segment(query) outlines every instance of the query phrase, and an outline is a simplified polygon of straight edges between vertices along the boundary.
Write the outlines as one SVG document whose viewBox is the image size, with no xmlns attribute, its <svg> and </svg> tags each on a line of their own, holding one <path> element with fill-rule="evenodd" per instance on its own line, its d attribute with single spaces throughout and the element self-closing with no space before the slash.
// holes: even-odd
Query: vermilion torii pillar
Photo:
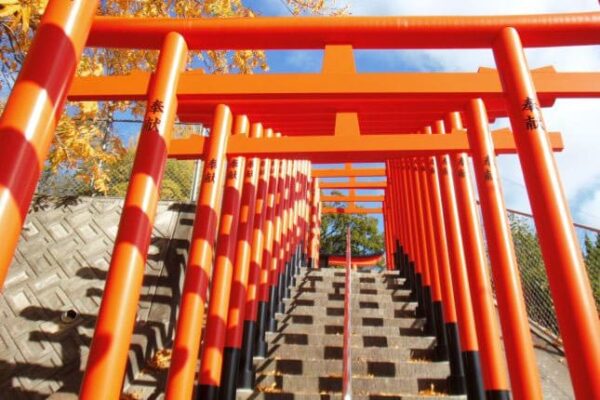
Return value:
<svg viewBox="0 0 600 400">
<path fill-rule="evenodd" d="M 277 312 L 279 300 L 279 290 L 280 254 L 282 243 L 282 236 L 284 213 L 286 205 L 286 193 L 290 179 L 290 160 L 285 159 L 281 161 L 277 187 L 275 210 L 273 225 L 273 240 L 272 253 L 270 258 L 268 267 L 269 275 L 269 298 L 268 302 L 269 306 L 267 324 L 267 331 L 274 332 L 277 328 L 277 321 L 275 318 Z"/>
<path fill-rule="evenodd" d="M 260 283 L 264 241 L 264 231 L 267 211 L 267 199 L 269 187 L 269 181 L 271 170 L 271 159 L 262 159 L 260 162 L 260 170 L 256 173 L 260 175 L 254 213 L 254 227 L 252 235 L 250 269 L 248 281 L 248 288 L 246 296 L 244 330 L 244 334 L 242 344 L 242 352 L 240 361 L 239 382 L 241 388 L 249 389 L 254 386 L 255 373 L 253 362 L 253 355 L 259 353 L 257 341 L 264 343 L 264 338 L 258 338 L 258 324 L 257 322 L 260 298 L 259 297 L 259 287 Z M 268 137 L 273 135 L 272 129 L 267 129 L 264 134 Z"/>
<path fill-rule="evenodd" d="M 269 179 L 268 192 L 266 200 L 267 203 L 266 218 L 264 229 L 264 242 L 258 294 L 259 303 L 257 325 L 258 323 L 258 331 L 256 341 L 256 354 L 263 357 L 266 356 L 267 348 L 265 337 L 269 322 L 269 306 L 271 279 L 271 272 L 270 270 L 272 259 L 274 255 L 274 223 L 276 218 L 277 208 L 277 198 L 279 191 L 280 181 L 279 177 L 282 172 L 282 160 L 274 159 L 271 163 L 271 169 Z"/>
<path fill-rule="evenodd" d="M 451 167 L 452 156 L 444 155 L 437 160 L 443 169 L 443 174 L 439 175 L 441 194 L 442 199 L 450 262 L 452 283 L 454 291 L 463 360 L 468 378 L 469 395 L 481 397 L 483 388 L 479 355 L 479 347 L 475 331 L 469 281 L 467 274 L 463 243 L 461 235 L 459 217 L 457 207 L 457 201 L 454 184 L 460 179 L 466 181 L 466 175 L 461 168 L 459 172 Z M 438 120 L 435 125 L 435 134 L 445 134 L 444 121 Z M 451 176 L 453 169 L 455 173 Z"/>
<path fill-rule="evenodd" d="M 507 400 L 510 396 L 510 388 L 507 375 L 505 358 L 500 339 L 497 314 L 491 286 L 482 234 L 475 203 L 471 181 L 467 177 L 462 194 L 462 201 L 458 206 L 460 218 L 472 299 L 478 338 L 481 350 L 482 367 L 485 387 L 489 397 Z M 479 196 L 482 208 L 503 210 L 501 191 L 495 163 L 495 155 L 487 127 L 487 115 L 482 101 L 478 99 L 470 102 L 466 110 L 468 125 L 468 133 L 473 152 L 473 161 Z M 496 239 L 493 228 L 489 222 L 486 226 L 488 242 Z M 450 118 L 455 121 L 456 126 L 459 122 L 458 115 L 451 113 Z"/>
<path fill-rule="evenodd" d="M 187 58 L 187 47 L 181 35 L 173 32 L 166 37 L 160 53 L 155 79 L 149 88 L 145 118 L 138 145 L 118 231 L 90 351 L 80 393 L 81 399 L 118 398 L 120 394 L 127 362 L 127 356 L 134 327 L 146 261 L 159 195 L 159 191 L 166 162 L 177 105 L 175 89 Z"/>
<path fill-rule="evenodd" d="M 225 400 L 234 399 L 242 348 L 242 339 L 244 328 L 247 295 L 249 283 L 250 270 L 253 266 L 251 262 L 252 237 L 255 223 L 259 225 L 260 213 L 258 217 L 255 209 L 260 175 L 260 165 L 261 161 L 257 158 L 246 160 L 246 168 L 244 172 L 244 182 L 242 192 L 237 239 L 234 261 L 233 278 L 231 289 L 231 297 L 227 319 L 227 329 L 222 371 L 220 399 Z M 262 137 L 263 133 L 262 124 L 254 123 L 251 128 L 250 137 Z M 256 278 L 259 272 L 255 269 L 253 273 L 253 291 L 255 291 Z"/>
<path fill-rule="evenodd" d="M 423 184 L 425 180 L 424 172 L 424 167 L 419 157 L 415 157 L 410 161 L 412 170 L 413 179 L 413 183 L 412 187 L 414 204 L 413 209 L 416 216 L 418 238 L 421 245 L 420 247 L 421 257 L 420 261 L 421 267 L 422 306 L 423 312 L 427 320 L 424 331 L 430 334 L 435 333 L 434 319 L 433 315 L 431 291 L 431 270 L 433 262 L 432 254 L 429 250 L 433 249 L 433 243 L 430 243 L 427 231 L 429 227 L 427 217 L 426 199 L 427 195 Z M 462 390 L 456 390 L 462 394 Z"/>
<path fill-rule="evenodd" d="M 3 243 L 0 249 L 0 288 L 2 288 L 18 242 L 20 233 L 54 136 L 54 131 L 62 113 L 69 88 L 83 51 L 97 6 L 100 2 L 96 0 L 69 2 L 62 0 L 50 0 L 47 6 L 18 78 L 8 99 L 0 120 L 0 225 L 2 229 L 0 233 Z"/>
<path fill-rule="evenodd" d="M 426 261 L 423 258 L 423 252 L 422 247 L 426 245 L 421 238 L 418 215 L 417 212 L 418 203 L 415 198 L 416 194 L 414 183 L 414 166 L 412 160 L 407 158 L 400 161 L 405 173 L 405 184 L 404 191 L 407 195 L 407 202 L 410 218 L 410 224 L 414 248 L 414 289 L 414 299 L 419 303 L 416 312 L 416 317 L 424 317 L 424 305 L 423 286 L 422 271 Z"/>
<path fill-rule="evenodd" d="M 442 292 L 441 279 L 449 277 L 444 275 L 445 266 L 444 264 L 444 244 L 440 238 L 443 228 L 439 220 L 439 197 L 435 195 L 440 192 L 432 183 L 432 178 L 435 178 L 435 165 L 433 161 L 433 157 L 429 157 L 422 160 L 425 171 L 423 185 L 425 189 L 425 209 L 428 215 L 428 226 L 427 233 L 431 247 L 436 250 L 432 252 L 431 263 L 432 299 L 433 315 L 435 320 L 437 343 L 436 341 L 437 360 L 448 360 L 449 356 L 448 341 L 446 326 L 443 309 L 445 303 L 451 303 L 447 307 L 455 307 L 454 302 L 454 297 L 452 293 Z M 460 381 L 464 380 L 463 374 L 455 374 L 453 370 L 456 364 L 456 360 L 451 360 L 451 371 L 450 385 L 456 391 L 463 391 L 464 384 Z M 450 351 L 459 351 L 458 346 L 458 342 L 451 343 L 453 347 Z M 425 134 L 431 134 L 431 130 L 428 126 Z"/>
<path fill-rule="evenodd" d="M 217 399 L 219 395 L 223 362 L 223 355 L 227 330 L 227 322 L 236 249 L 239 215 L 244 179 L 245 161 L 244 157 L 234 157 L 227 160 L 227 172 L 224 189 L 214 263 L 211 280 L 208 312 L 206 322 L 206 329 L 203 338 L 203 348 L 200 365 L 198 393 L 198 397 L 208 400 Z M 249 122 L 246 116 L 237 116 L 235 120 L 233 135 L 247 135 L 249 131 Z M 185 318 L 188 316 L 184 315 L 179 318 Z"/>
<path fill-rule="evenodd" d="M 313 178 L 311 183 L 310 212 L 310 229 L 308 255 L 308 269 L 319 268 L 319 253 L 318 249 L 319 231 L 319 227 L 318 223 L 319 217 L 319 203 L 320 187 L 318 178 Z"/>
<path fill-rule="evenodd" d="M 574 229 L 571 215 L 562 188 L 555 160 L 549 145 L 539 101 L 528 67 L 518 31 L 513 28 L 504 28 L 495 39 L 493 46 L 494 54 L 505 93 L 511 124 L 514 129 L 518 155 L 521 163 L 546 269 L 575 392 L 578 398 L 592 398 L 600 396 L 600 343 L 600 323 L 581 251 Z"/>
<path fill-rule="evenodd" d="M 287 272 L 289 268 L 289 257 L 291 253 L 291 221 L 293 218 L 294 191 L 296 186 L 296 175 L 298 168 L 298 161 L 295 160 L 288 163 L 288 175 L 284 198 L 284 205 L 281 223 L 281 230 L 280 245 L 278 259 L 278 278 L 277 283 L 278 289 L 276 313 L 283 313 L 284 309 L 283 300 L 286 296 L 287 292 L 286 288 L 287 282 Z"/>
<path fill-rule="evenodd" d="M 391 210 L 390 201 L 386 200 L 383 204 L 383 221 L 384 233 L 383 231 L 384 239 L 384 246 L 386 262 L 386 266 L 388 270 L 392 270 L 394 267 L 394 253 L 392 249 L 392 239 L 391 216 L 392 212 Z"/>
<path fill-rule="evenodd" d="M 175 400 L 191 398 L 193 391 L 197 357 L 199 351 L 208 285 L 212 267 L 213 247 L 217 234 L 217 204 L 222 189 L 220 185 L 225 171 L 225 159 L 227 143 L 231 131 L 232 117 L 229 108 L 223 104 L 216 107 L 206 158 L 207 161 L 200 190 L 191 242 L 174 343 L 170 368 L 166 386 L 166 398 Z"/>
<path fill-rule="evenodd" d="M 396 161 L 398 172 L 399 191 L 402 214 L 404 233 L 404 244 L 407 248 L 405 261 L 406 275 L 409 282 L 409 286 L 412 290 L 412 293 L 416 293 L 415 261 L 418 252 L 416 248 L 415 237 L 412 222 L 410 194 L 408 192 L 408 172 L 405 167 L 404 161 L 401 159 Z"/>
</svg>

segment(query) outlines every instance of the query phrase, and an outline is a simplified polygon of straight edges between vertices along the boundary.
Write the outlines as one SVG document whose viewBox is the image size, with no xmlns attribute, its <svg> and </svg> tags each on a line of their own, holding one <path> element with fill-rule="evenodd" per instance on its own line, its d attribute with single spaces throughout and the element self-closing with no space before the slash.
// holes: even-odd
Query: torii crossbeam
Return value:
<svg viewBox="0 0 600 400">
<path fill-rule="evenodd" d="M 542 111 L 560 97 L 600 97 L 598 73 L 558 73 L 550 69 L 529 71 L 523 47 L 566 46 L 600 44 L 600 13 L 512 16 L 170 19 L 151 18 L 95 17 L 98 0 L 50 0 L 0 121 L 0 285 L 4 282 L 31 200 L 66 100 L 147 100 L 147 109 L 80 394 L 81 399 L 117 399 L 121 391 L 162 175 L 167 156 L 205 160 L 165 397 L 178 400 L 192 398 L 200 344 L 204 340 L 197 389 L 202 399 L 214 399 L 222 389 L 235 394 L 235 387 L 220 388 L 221 381 L 236 382 L 236 354 L 241 353 L 243 326 L 256 327 L 256 348 L 264 350 L 265 334 L 305 253 L 314 267 L 318 255 L 321 188 L 348 187 L 343 183 L 322 183 L 312 173 L 311 162 L 386 162 L 386 182 L 355 182 L 352 187 L 385 187 L 386 246 L 410 282 L 439 343 L 448 343 L 452 373 L 448 380 L 451 393 L 475 393 L 475 397 L 537 399 L 542 396 L 517 266 L 495 162 L 496 154 L 517 153 L 522 166 L 576 397 L 583 399 L 600 398 L 600 323 L 553 153 L 563 147 L 559 134 L 548 133 Z M 303 75 L 210 76 L 183 72 L 189 49 L 326 49 L 322 73 Z M 494 52 L 497 71 L 482 70 L 474 74 L 357 74 L 351 52 L 360 49 L 487 48 Z M 70 85 L 85 47 L 161 49 L 155 74 L 138 73 L 125 77 L 78 78 Z M 170 141 L 174 118 L 210 126 L 210 137 Z M 482 240 L 468 165 L 472 158 L 486 236 L 485 248 Z M 490 118 L 509 116 L 512 131 L 489 133 Z M 488 249 L 502 333 L 501 343 L 485 257 Z M 209 276 L 212 281 L 206 331 L 202 337 Z M 247 355 L 242 377 L 252 376 L 252 350 Z M 234 278 L 236 287 L 248 287 L 248 299 L 232 288 Z M 237 258 L 237 246 L 251 249 Z M 250 303 L 246 321 L 241 310 Z M 504 368 L 503 347 L 510 369 Z"/>
</svg>

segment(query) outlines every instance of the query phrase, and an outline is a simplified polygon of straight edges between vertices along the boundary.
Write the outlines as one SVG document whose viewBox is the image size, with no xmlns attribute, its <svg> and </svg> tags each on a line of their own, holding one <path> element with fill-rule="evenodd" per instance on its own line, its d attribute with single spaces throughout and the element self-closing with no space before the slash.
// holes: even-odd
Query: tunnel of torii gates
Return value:
<svg viewBox="0 0 600 400">
<path fill-rule="evenodd" d="M 580 399 L 600 398 L 600 329 L 597 311 L 553 153 L 563 148 L 560 134 L 547 131 L 542 112 L 558 98 L 600 97 L 600 73 L 559 73 L 550 68 L 529 70 L 523 48 L 600 44 L 600 13 L 470 17 L 384 17 L 204 19 L 149 19 L 94 16 L 98 1 L 51 0 L 0 121 L 0 281 L 4 281 L 65 101 L 145 100 L 147 107 L 80 394 L 81 399 L 119 399 L 166 158 L 205 160 L 166 388 L 166 399 L 190 399 L 195 389 L 200 399 L 229 398 L 238 373 L 244 385 L 252 385 L 252 355 L 265 353 L 264 332 L 272 327 L 274 314 L 301 262 L 317 267 L 321 190 L 350 184 L 318 182 L 327 173 L 310 168 L 315 163 L 385 162 L 385 182 L 353 182 L 349 188 L 385 187 L 383 208 L 389 268 L 397 268 L 409 280 L 439 340 L 446 340 L 452 373 L 464 367 L 469 390 L 480 385 L 490 398 L 541 399 L 540 380 L 495 159 L 498 154 L 516 153 L 520 159 L 576 397 Z M 321 74 L 206 75 L 184 71 L 188 49 L 326 49 Z M 434 49 L 492 48 L 498 70 L 482 69 L 475 73 L 355 73 L 352 49 Z M 155 73 L 136 72 L 132 75 L 73 78 L 80 57 L 85 47 L 161 50 Z M 171 140 L 174 118 L 211 127 L 210 136 Z M 476 210 L 475 189 L 478 193 L 502 336 L 497 324 L 483 237 Z M 507 115 L 513 130 L 489 131 L 489 121 Z M 202 333 L 204 345 L 197 384 L 195 374 Z M 468 160 L 473 163 L 476 187 L 472 187 Z M 209 290 L 206 330 L 201 330 Z M 363 174 L 357 170 L 340 173 L 350 177 Z"/>
</svg>

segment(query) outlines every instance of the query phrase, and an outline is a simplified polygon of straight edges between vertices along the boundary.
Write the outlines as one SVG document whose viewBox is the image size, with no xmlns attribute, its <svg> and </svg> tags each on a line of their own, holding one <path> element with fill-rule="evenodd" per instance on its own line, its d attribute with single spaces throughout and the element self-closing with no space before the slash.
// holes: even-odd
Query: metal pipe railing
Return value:
<svg viewBox="0 0 600 400">
<path fill-rule="evenodd" d="M 347 228 L 346 249 L 346 264 L 345 287 L 344 310 L 344 326 L 343 349 L 343 381 L 342 392 L 344 400 L 348 400 L 352 399 L 352 390 L 351 379 L 352 375 L 351 368 L 352 359 L 351 354 L 351 276 L 351 240 L 350 227 Z"/>
<path fill-rule="evenodd" d="M 592 233 L 600 234 L 600 229 L 591 226 L 573 222 L 573 226 L 576 228 L 579 228 L 587 230 L 594 232 Z M 507 208 L 507 212 L 510 214 L 514 214 L 534 219 L 534 217 L 532 214 Z"/>
</svg>

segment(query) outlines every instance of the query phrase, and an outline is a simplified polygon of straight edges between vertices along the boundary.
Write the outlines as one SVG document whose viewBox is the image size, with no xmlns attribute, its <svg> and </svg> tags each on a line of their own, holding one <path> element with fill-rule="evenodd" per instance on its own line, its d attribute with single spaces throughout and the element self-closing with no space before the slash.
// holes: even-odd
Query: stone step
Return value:
<svg viewBox="0 0 600 400">
<path fill-rule="evenodd" d="M 365 378 L 359 377 L 353 377 L 352 382 L 352 389 L 353 393 L 362 393 L 367 394 L 374 393 L 419 394 L 420 391 L 427 390 L 432 388 L 442 393 L 446 391 L 446 379 L 422 378 L 423 379 L 406 378 L 396 378 L 388 377 L 384 378 L 370 377 Z M 256 380 L 256 386 L 258 390 L 279 390 L 289 392 L 313 392 L 320 393 L 341 392 L 342 388 L 342 377 L 331 374 L 327 376 L 318 377 L 308 376 L 282 375 L 257 375 Z"/>
<path fill-rule="evenodd" d="M 412 301 L 404 279 L 399 277 L 397 272 L 386 273 L 356 272 L 352 273 L 352 332 L 351 341 L 353 372 L 353 399 L 371 400 L 422 399 L 442 398 L 449 399 L 464 399 L 464 396 L 445 396 L 446 379 L 450 371 L 448 362 L 434 362 L 435 337 L 423 336 L 424 318 L 415 318 L 416 302 Z M 238 391 L 238 400 L 255 399 L 309 400 L 316 399 L 341 399 L 342 379 L 344 299 L 345 295 L 345 271 L 340 269 L 308 270 L 303 269 L 291 290 L 289 299 L 284 299 L 285 313 L 277 314 L 278 330 L 267 334 L 268 350 L 266 359 L 254 359 L 257 370 L 257 391 Z"/>
<path fill-rule="evenodd" d="M 351 321 L 352 326 L 390 327 L 413 328 L 419 328 L 423 327 L 425 321 L 421 318 L 400 318 L 370 317 L 352 314 Z M 344 317 L 337 315 L 333 316 L 327 315 L 318 315 L 314 316 L 306 313 L 301 313 L 292 311 L 286 314 L 276 314 L 276 320 L 284 324 L 337 325 L 343 326 L 344 321 Z"/>
<path fill-rule="evenodd" d="M 309 270 L 305 268 L 301 268 L 300 271 L 299 276 L 328 276 L 345 277 L 345 270 L 340 268 L 313 269 Z M 399 271 L 389 271 L 377 272 L 362 270 L 353 270 L 351 273 L 353 277 L 356 276 L 372 276 L 379 277 L 386 276 L 399 277 Z"/>
<path fill-rule="evenodd" d="M 352 297 L 366 295 L 373 295 L 385 297 L 394 296 L 404 296 L 407 298 L 411 295 L 411 291 L 400 287 L 396 288 L 378 288 L 358 287 L 352 287 L 351 295 Z M 329 286 L 320 285 L 315 287 L 301 286 L 290 288 L 291 296 L 289 297 L 293 297 L 299 294 L 308 293 L 316 293 L 341 295 L 345 294 L 345 288 L 333 288 Z"/>
<path fill-rule="evenodd" d="M 423 361 L 432 360 L 434 355 L 434 350 L 427 348 L 411 348 L 407 347 L 389 348 L 371 347 L 365 348 L 357 347 L 353 348 L 352 355 L 353 360 L 364 362 L 369 361 L 387 362 L 408 361 Z M 303 345 L 297 345 L 278 344 L 270 346 L 267 353 L 267 358 L 274 359 L 280 358 L 285 359 L 312 360 L 341 360 L 343 357 L 343 346 Z"/>
<path fill-rule="evenodd" d="M 289 299 L 284 299 L 284 301 L 290 301 L 299 299 L 304 300 L 313 300 L 318 304 L 325 304 L 324 302 L 344 302 L 344 294 L 340 294 L 324 292 L 308 291 L 296 291 L 292 290 L 292 293 Z M 409 293 L 407 290 L 405 294 L 399 294 L 387 295 L 352 293 L 351 297 L 352 301 L 379 303 L 386 303 L 390 302 L 397 303 L 415 303 L 410 300 Z"/>
<path fill-rule="evenodd" d="M 352 299 L 350 304 L 352 312 L 355 313 L 363 311 L 386 310 L 399 310 L 403 311 L 408 315 L 413 315 L 415 310 L 417 307 L 417 303 L 408 301 L 393 301 L 388 299 L 384 301 L 372 300 L 366 300 L 354 298 Z M 344 308 L 344 300 L 329 300 L 326 298 L 308 299 L 301 297 L 289 299 L 283 299 L 286 310 L 291 310 L 300 307 L 331 308 Z"/>
<path fill-rule="evenodd" d="M 379 347 L 383 348 L 390 347 L 400 347 L 419 348 L 426 349 L 435 345 L 435 338 L 428 336 L 418 336 L 414 337 L 406 336 L 390 336 L 378 335 L 374 336 L 364 335 L 351 335 L 351 345 L 354 347 Z M 267 333 L 266 338 L 267 342 L 273 344 L 315 345 L 330 346 L 342 346 L 343 340 L 343 334 L 332 335 L 328 335 L 309 333 L 304 334 L 282 333 Z"/>
<path fill-rule="evenodd" d="M 384 282 L 364 283 L 353 281 L 351 284 L 352 289 L 359 290 L 387 290 L 391 291 L 396 290 L 404 290 L 408 291 L 407 287 L 402 283 L 390 282 Z M 343 290 L 345 287 L 345 282 L 340 282 L 301 281 L 297 282 L 295 287 L 296 289 L 309 288 L 322 289 L 339 290 Z"/>
<path fill-rule="evenodd" d="M 386 276 L 382 277 L 376 276 L 372 276 L 352 275 L 352 283 L 359 283 L 363 284 L 372 283 L 388 283 L 403 284 L 407 281 L 403 278 L 392 276 Z M 345 283 L 345 276 L 316 276 L 306 275 L 304 276 L 296 276 L 296 282 L 326 282 Z"/>
<path fill-rule="evenodd" d="M 352 371 L 353 377 L 404 377 L 445 379 L 449 373 L 449 366 L 448 362 L 404 362 L 352 361 Z M 268 375 L 296 375 L 317 377 L 322 376 L 327 376 L 331 374 L 341 374 L 343 370 L 342 360 L 307 360 L 285 359 L 270 360 L 270 358 L 258 365 L 256 370 L 257 374 Z"/>
<path fill-rule="evenodd" d="M 360 307 L 360 303 L 356 305 L 351 305 L 351 313 L 353 317 L 373 317 L 390 319 L 399 318 L 415 318 L 415 311 L 416 305 L 412 307 L 408 306 L 404 308 L 399 307 L 395 308 L 393 304 L 386 305 L 386 308 L 372 307 Z M 328 317 L 343 317 L 345 313 L 343 303 L 338 306 L 307 306 L 290 303 L 285 309 L 287 315 L 310 315 L 315 318 Z M 367 305 L 372 306 L 372 304 Z"/>
<path fill-rule="evenodd" d="M 270 392 L 254 392 L 247 390 L 238 390 L 236 400 L 343 400 L 342 393 L 329 393 L 325 394 L 315 393 L 283 392 L 284 391 Z M 353 393 L 352 400 L 433 400 L 437 399 L 446 400 L 466 400 L 466 396 L 432 395 L 404 394 L 400 395 L 396 394 L 361 394 Z"/>
<path fill-rule="evenodd" d="M 413 327 L 385 326 L 372 326 L 352 325 L 352 334 L 372 336 L 422 336 L 422 326 L 423 322 L 420 322 Z M 334 335 L 343 334 L 343 326 L 341 323 L 328 325 L 316 324 L 293 324 L 279 323 L 277 333 L 328 335 Z"/>
</svg>

